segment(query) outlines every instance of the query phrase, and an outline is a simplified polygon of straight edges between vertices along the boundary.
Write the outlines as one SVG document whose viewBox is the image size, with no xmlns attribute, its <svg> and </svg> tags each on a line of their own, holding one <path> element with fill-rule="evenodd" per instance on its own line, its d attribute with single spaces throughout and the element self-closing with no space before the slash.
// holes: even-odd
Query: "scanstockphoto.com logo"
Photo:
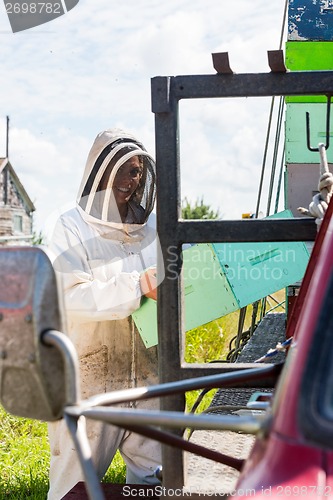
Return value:
<svg viewBox="0 0 333 500">
<path fill-rule="evenodd" d="M 13 33 L 22 31 L 44 24 L 57 18 L 63 15 L 75 7 L 79 2 L 79 0 L 48 0 L 44 2 L 40 1 L 14 0 L 4 0 L 5 7 Z"/>
</svg>

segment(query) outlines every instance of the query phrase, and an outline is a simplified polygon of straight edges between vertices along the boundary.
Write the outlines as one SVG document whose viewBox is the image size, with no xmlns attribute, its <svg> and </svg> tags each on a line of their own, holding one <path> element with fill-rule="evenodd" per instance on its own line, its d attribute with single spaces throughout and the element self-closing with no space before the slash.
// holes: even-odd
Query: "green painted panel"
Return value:
<svg viewBox="0 0 333 500">
<path fill-rule="evenodd" d="M 284 288 L 302 279 L 308 262 L 309 255 L 304 242 L 252 242 L 250 243 L 236 243 L 232 244 L 220 243 L 212 245 L 220 261 L 221 265 L 240 307 L 242 307 Z M 291 211 L 286 210 L 267 218 L 293 218 Z"/>
<path fill-rule="evenodd" d="M 226 315 L 302 279 L 308 260 L 309 254 L 303 242 L 284 242 L 278 243 L 197 244 L 183 251 L 184 304 L 185 310 L 185 331 L 189 330 Z M 156 302 L 150 299 L 143 299 L 141 306 L 132 316 L 147 348 L 157 344 L 157 307 Z M 272 216 L 281 218 L 293 216 L 289 210 Z"/>
<path fill-rule="evenodd" d="M 318 143 L 326 143 L 326 104 L 322 103 L 288 103 L 286 109 L 285 134 L 286 138 L 285 143 L 285 159 L 286 163 L 320 163 L 319 152 L 312 152 L 308 150 L 306 139 L 306 112 L 309 112 L 310 118 L 310 143 L 311 147 L 318 147 Z M 327 157 L 329 162 L 333 162 L 333 150 L 332 146 L 327 151 Z M 331 113 L 330 126 L 330 141 L 332 144 L 333 128 L 333 113 Z"/>
<path fill-rule="evenodd" d="M 238 304 L 234 297 L 226 277 L 221 268 L 219 260 L 213 250 L 212 245 L 208 244 L 197 244 L 183 251 L 183 272 L 185 312 L 185 330 L 187 331 L 238 309 Z"/>
<path fill-rule="evenodd" d="M 157 345 L 158 341 L 157 322 L 157 306 L 154 300 L 143 297 L 142 299 L 140 308 L 131 315 L 134 321 L 142 339 L 147 349 L 148 348 Z"/>
<path fill-rule="evenodd" d="M 190 247 L 183 251 L 183 267 L 184 299 L 185 331 L 189 330 L 223 316 L 240 308 L 229 284 L 221 268 L 219 261 L 214 253 L 211 245 L 207 244 L 198 244 Z M 137 327 L 144 342 L 147 348 L 157 344 L 157 309 L 156 302 L 151 299 L 143 299 L 141 307 L 136 311 L 132 315 Z"/>
<path fill-rule="evenodd" d="M 286 42 L 286 67 L 290 70 L 294 71 L 305 70 L 333 70 L 333 41 L 321 42 L 297 41 L 295 42 Z"/>
<path fill-rule="evenodd" d="M 302 41 L 297 41 L 295 42 L 287 42 L 285 51 L 286 67 L 292 71 L 304 71 L 329 70 L 333 70 L 333 41 L 320 41 L 316 42 Z M 304 96 L 296 97 L 286 97 L 286 102 L 326 102 L 326 96 Z"/>
<path fill-rule="evenodd" d="M 286 96 L 285 98 L 285 102 L 288 103 L 325 103 L 327 102 L 327 98 L 322 96 L 290 96 L 292 97 Z"/>
</svg>

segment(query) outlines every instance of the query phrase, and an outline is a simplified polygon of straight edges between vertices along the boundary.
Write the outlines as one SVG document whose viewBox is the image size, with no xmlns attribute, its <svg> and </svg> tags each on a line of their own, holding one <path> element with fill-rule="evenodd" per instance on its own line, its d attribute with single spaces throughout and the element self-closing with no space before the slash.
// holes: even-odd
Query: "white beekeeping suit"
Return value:
<svg viewBox="0 0 333 500">
<path fill-rule="evenodd" d="M 140 143 L 131 135 L 121 130 L 116 129 L 103 132 L 97 136 L 89 154 L 77 200 L 77 206 L 63 214 L 56 223 L 49 247 L 54 259 L 54 267 L 63 285 L 65 305 L 67 316 L 67 332 L 76 347 L 80 361 L 80 380 L 82 397 L 89 397 L 95 394 L 157 383 L 157 347 L 146 349 L 130 316 L 140 305 L 142 294 L 140 283 L 140 273 L 157 262 L 157 245 L 154 216 L 152 212 L 155 198 L 155 163 Z M 87 421 L 87 431 L 92 450 L 94 463 L 99 476 L 103 477 L 118 447 L 127 464 L 127 483 L 156 483 L 153 472 L 161 462 L 159 443 L 99 422 Z M 64 421 L 49 424 L 51 455 L 49 500 L 59 500 L 78 482 L 84 480 L 76 453 Z M 125 220 L 120 216 L 114 194 L 116 173 L 124 164 L 135 157 L 140 159 L 140 184 L 129 201 Z M 158 408 L 158 401 L 138 402 L 136 407 Z"/>
</svg>

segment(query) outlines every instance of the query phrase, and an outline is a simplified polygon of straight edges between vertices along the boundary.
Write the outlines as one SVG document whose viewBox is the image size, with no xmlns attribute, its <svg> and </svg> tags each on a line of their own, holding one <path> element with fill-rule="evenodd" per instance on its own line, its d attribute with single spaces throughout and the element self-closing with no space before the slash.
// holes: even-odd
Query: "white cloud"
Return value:
<svg viewBox="0 0 333 500">
<path fill-rule="evenodd" d="M 67 14 L 46 25 L 12 35 L 4 9 L 0 14 L 1 65 L 3 74 L 0 104 L 4 114 L 0 132 L 4 137 L 5 114 L 10 115 L 10 160 L 37 207 L 36 222 L 39 227 L 54 208 L 74 200 L 90 145 L 100 130 L 114 126 L 130 129 L 143 140 L 149 150 L 154 151 L 154 116 L 151 111 L 150 79 L 157 75 L 165 75 L 214 73 L 211 52 L 228 51 L 232 68 L 238 73 L 268 71 L 267 50 L 278 49 L 285 1 L 239 0 L 236 4 L 226 0 L 170 0 L 164 3 L 157 0 L 130 0 L 123 2 L 80 0 L 79 4 Z M 204 195 L 204 199 L 229 217 L 237 218 L 241 212 L 255 209 L 267 123 L 269 103 L 233 100 L 181 103 L 182 193 L 193 199 Z"/>
</svg>

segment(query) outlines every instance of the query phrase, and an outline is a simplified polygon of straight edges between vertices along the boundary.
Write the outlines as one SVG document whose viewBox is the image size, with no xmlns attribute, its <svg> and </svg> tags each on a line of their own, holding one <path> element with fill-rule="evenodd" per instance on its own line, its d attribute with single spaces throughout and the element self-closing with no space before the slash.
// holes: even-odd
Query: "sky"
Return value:
<svg viewBox="0 0 333 500">
<path fill-rule="evenodd" d="M 279 49 L 285 0 L 167 0 L 128 0 L 123 2 L 111 0 L 80 0 L 75 8 L 51 22 L 17 33 L 12 33 L 4 5 L 0 2 L 0 59 L 1 63 L 0 122 L 0 157 L 6 154 L 6 116 L 9 116 L 9 159 L 36 208 L 33 225 L 36 232 L 43 231 L 58 212 L 74 204 L 89 150 L 98 132 L 108 128 L 121 127 L 134 133 L 154 156 L 154 115 L 151 110 L 151 77 L 199 74 L 215 74 L 211 54 L 217 52 L 228 52 L 231 66 L 235 73 L 270 72 L 266 51 Z M 181 195 L 192 203 L 201 198 L 225 219 L 236 219 L 246 212 L 255 212 L 271 102 L 270 98 L 235 99 L 188 100 L 180 102 Z M 266 209 L 267 177 L 264 186 L 262 211 Z"/>
</svg>

